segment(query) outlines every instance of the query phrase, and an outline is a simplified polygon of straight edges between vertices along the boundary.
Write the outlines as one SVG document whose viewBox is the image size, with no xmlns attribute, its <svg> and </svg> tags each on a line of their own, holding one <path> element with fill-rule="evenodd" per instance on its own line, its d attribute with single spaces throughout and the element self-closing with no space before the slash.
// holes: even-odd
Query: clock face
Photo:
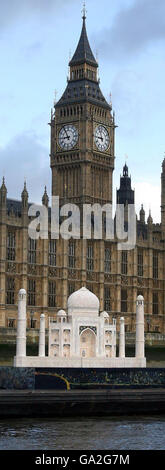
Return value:
<svg viewBox="0 0 165 470">
<path fill-rule="evenodd" d="M 61 148 L 65 150 L 69 150 L 75 146 L 78 140 L 78 131 L 75 126 L 71 125 L 66 125 L 62 127 L 59 133 L 59 144 Z"/>
<path fill-rule="evenodd" d="M 98 149 L 103 152 L 107 150 L 110 144 L 110 140 L 108 131 L 107 130 L 104 126 L 100 125 L 95 129 L 94 139 L 95 137 L 95 143 Z"/>
</svg>

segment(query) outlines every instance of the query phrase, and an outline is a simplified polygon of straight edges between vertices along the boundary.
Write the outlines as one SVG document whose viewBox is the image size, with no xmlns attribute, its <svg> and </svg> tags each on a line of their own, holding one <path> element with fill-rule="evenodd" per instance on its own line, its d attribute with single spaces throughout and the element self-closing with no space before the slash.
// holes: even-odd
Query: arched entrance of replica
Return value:
<svg viewBox="0 0 165 470">
<path fill-rule="evenodd" d="M 87 328 L 81 333 L 80 338 L 80 356 L 83 358 L 87 358 L 96 357 L 96 336 L 94 332 L 91 329 Z"/>
</svg>

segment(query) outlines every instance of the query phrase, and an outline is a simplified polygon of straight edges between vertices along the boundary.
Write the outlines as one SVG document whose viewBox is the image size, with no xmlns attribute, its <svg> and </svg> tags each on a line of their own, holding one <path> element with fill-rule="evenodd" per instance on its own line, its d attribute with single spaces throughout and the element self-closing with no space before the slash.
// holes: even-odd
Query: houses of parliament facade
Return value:
<svg viewBox="0 0 165 470">
<path fill-rule="evenodd" d="M 17 306 L 19 289 L 24 288 L 27 292 L 27 328 L 39 328 L 40 315 L 44 313 L 48 322 L 48 317 L 54 317 L 59 309 L 66 309 L 68 296 L 75 291 L 84 286 L 97 295 L 100 301 L 100 311 L 107 311 L 111 318 L 125 316 L 126 332 L 135 332 L 136 306 L 137 295 L 143 294 L 145 304 L 145 332 L 165 334 L 165 159 L 162 166 L 161 224 L 154 224 L 150 213 L 147 219 L 142 205 L 140 213 L 136 218 L 137 232 L 135 248 L 129 251 L 118 251 L 117 246 L 117 239 L 107 241 L 104 235 L 101 240 L 75 239 L 65 240 L 61 237 L 55 240 L 51 238 L 34 240 L 29 238 L 28 231 L 29 219 L 28 212 L 30 205 L 28 192 L 25 182 L 20 201 L 8 199 L 6 184 L 4 177 L 0 190 L 0 328 L 17 328 Z M 113 174 L 115 158 L 115 116 L 110 105 L 102 94 L 98 77 L 98 64 L 93 54 L 87 37 L 85 12 L 84 12 L 81 36 L 76 50 L 69 64 L 70 70 L 66 88 L 60 100 L 56 103 L 51 115 L 51 136 L 50 164 L 52 172 L 52 196 L 59 196 L 60 206 L 68 203 L 77 204 L 80 208 L 85 204 L 103 204 L 112 203 L 113 183 Z M 135 194 L 131 187 L 131 181 L 127 165 L 125 165 L 120 180 L 120 186 L 117 192 L 117 203 L 124 204 L 125 208 L 135 202 Z M 45 188 L 42 200 L 42 204 L 49 208 L 49 199 Z"/>
</svg>

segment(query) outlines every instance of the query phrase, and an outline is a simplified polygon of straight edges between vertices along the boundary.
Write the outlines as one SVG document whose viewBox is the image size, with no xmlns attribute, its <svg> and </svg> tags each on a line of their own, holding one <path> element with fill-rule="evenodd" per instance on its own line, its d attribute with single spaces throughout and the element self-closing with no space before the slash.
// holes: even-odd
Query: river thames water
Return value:
<svg viewBox="0 0 165 470">
<path fill-rule="evenodd" d="M 165 450 L 165 415 L 161 416 L 136 416 L 93 418 L 88 418 L 42 419 L 13 419 L 2 420 L 0 417 L 0 450 L 108 450 L 112 449 L 121 450 Z M 156 353 L 155 349 L 149 356 L 147 363 L 148 367 L 165 367 L 165 355 L 164 348 Z M 10 363 L 1 358 L 1 365 L 10 365 Z"/>
<path fill-rule="evenodd" d="M 147 417 L 148 416 L 130 417 L 125 417 L 98 418 L 56 419 L 34 419 L 0 420 L 0 450 L 108 450 L 112 449 L 121 450 L 165 450 L 165 416 L 161 416 Z"/>
</svg>

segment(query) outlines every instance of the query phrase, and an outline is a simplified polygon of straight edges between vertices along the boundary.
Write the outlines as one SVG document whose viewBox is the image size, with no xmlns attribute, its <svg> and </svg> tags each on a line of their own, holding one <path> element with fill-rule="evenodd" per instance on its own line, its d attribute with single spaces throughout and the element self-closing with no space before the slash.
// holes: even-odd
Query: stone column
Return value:
<svg viewBox="0 0 165 470">
<path fill-rule="evenodd" d="M 124 317 L 121 317 L 120 320 L 120 330 L 119 347 L 119 357 L 121 358 L 125 358 L 125 330 Z"/>
<path fill-rule="evenodd" d="M 18 298 L 18 312 L 17 329 L 17 333 L 16 352 L 16 356 L 19 357 L 26 357 L 26 292 L 23 288 L 19 291 Z"/>
<path fill-rule="evenodd" d="M 45 357 L 45 315 L 43 314 L 41 314 L 40 319 L 40 324 L 39 341 L 39 357 Z"/>
<path fill-rule="evenodd" d="M 144 299 L 141 295 L 137 297 L 136 317 L 136 358 L 142 358 L 146 357 L 144 355 Z"/>
</svg>

